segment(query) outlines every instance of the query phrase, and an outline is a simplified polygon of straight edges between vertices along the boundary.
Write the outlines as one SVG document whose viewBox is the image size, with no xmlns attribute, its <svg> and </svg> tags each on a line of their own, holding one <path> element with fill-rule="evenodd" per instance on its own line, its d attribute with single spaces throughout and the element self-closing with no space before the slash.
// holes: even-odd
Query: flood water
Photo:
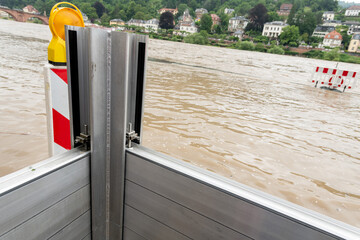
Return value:
<svg viewBox="0 0 360 240">
<path fill-rule="evenodd" d="M 326 61 L 235 50 L 155 40 L 150 40 L 145 103 L 144 145 L 221 175 L 355 226 L 360 227 L 360 92 L 338 93 L 314 88 L 307 82 L 314 66 L 335 67 L 337 63 Z M 0 176 L 30 165 L 47 157 L 46 120 L 43 81 L 43 66 L 47 58 L 47 46 L 51 37 L 48 26 L 0 20 Z M 340 63 L 339 68 L 360 72 L 360 65 Z"/>
</svg>

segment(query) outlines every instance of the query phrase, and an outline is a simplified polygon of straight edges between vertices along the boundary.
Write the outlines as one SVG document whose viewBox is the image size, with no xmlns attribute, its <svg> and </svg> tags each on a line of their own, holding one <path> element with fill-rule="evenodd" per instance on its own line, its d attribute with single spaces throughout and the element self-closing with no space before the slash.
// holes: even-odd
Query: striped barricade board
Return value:
<svg viewBox="0 0 360 240">
<path fill-rule="evenodd" d="M 314 87 L 324 88 L 337 90 L 342 92 L 351 90 L 357 87 L 358 81 L 359 83 L 360 73 L 352 71 L 343 70 L 332 68 L 316 67 L 313 71 L 312 76 L 310 80 Z"/>
<path fill-rule="evenodd" d="M 59 154 L 71 149 L 70 128 L 70 122 L 69 103 L 68 90 L 67 71 L 66 66 L 62 67 L 52 66 L 54 65 L 47 64 L 45 67 L 46 74 L 45 84 L 47 116 L 48 132 L 48 145 L 49 153 L 51 156 Z"/>
</svg>

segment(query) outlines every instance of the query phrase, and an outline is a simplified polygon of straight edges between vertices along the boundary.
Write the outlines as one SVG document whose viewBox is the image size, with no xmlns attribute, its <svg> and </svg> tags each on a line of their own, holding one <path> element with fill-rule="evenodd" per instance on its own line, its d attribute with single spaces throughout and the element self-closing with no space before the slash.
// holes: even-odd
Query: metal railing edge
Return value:
<svg viewBox="0 0 360 240">
<path fill-rule="evenodd" d="M 65 167 L 71 164 L 88 156 L 91 156 L 89 151 L 84 152 L 76 148 L 66 152 L 49 158 L 29 166 L 7 175 L 0 177 L 0 197 L 3 195 L 24 185 L 34 181 L 51 173 L 57 170 Z"/>
<path fill-rule="evenodd" d="M 227 178 L 185 162 L 136 144 L 131 148 L 127 148 L 126 152 L 133 154 L 137 156 L 151 161 L 156 164 L 175 171 L 203 183 L 214 187 L 224 192 L 264 208 L 289 219 L 331 235 L 346 239 L 360 239 L 360 229 L 356 227 L 334 219 L 327 216 L 301 206 L 282 199 Z"/>
</svg>

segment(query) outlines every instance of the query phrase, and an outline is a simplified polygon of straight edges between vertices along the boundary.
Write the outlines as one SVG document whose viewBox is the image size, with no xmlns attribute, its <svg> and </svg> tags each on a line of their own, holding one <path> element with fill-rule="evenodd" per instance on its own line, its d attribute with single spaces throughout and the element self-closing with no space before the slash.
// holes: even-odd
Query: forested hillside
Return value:
<svg viewBox="0 0 360 240">
<path fill-rule="evenodd" d="M 282 3 L 291 3 L 295 5 L 298 10 L 303 10 L 310 11 L 314 13 L 321 11 L 327 11 L 336 10 L 338 6 L 336 0 L 254 0 L 171 0 L 70 0 L 68 1 L 78 6 L 91 19 L 103 18 L 104 19 L 120 18 L 126 20 L 133 18 L 146 20 L 155 17 L 159 17 L 158 10 L 163 7 L 172 8 L 178 7 L 179 11 L 179 16 L 186 8 L 190 8 L 190 13 L 194 14 L 195 8 L 204 8 L 211 12 L 221 14 L 225 8 L 230 8 L 235 9 L 235 14 L 240 15 L 246 15 L 252 7 L 260 3 L 262 3 L 267 9 L 269 13 L 275 13 L 279 8 Z M 21 9 L 27 5 L 32 5 L 42 13 L 45 11 L 47 15 L 53 5 L 61 1 L 51 0 L 0 0 L 0 5 L 9 7 L 10 8 L 17 8 Z"/>
</svg>

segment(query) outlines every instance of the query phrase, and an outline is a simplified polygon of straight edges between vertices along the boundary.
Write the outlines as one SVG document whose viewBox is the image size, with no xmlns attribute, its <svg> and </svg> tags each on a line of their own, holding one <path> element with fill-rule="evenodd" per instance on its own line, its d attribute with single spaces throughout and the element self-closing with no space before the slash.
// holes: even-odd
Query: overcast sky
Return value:
<svg viewBox="0 0 360 240">
<path fill-rule="evenodd" d="M 360 3 L 360 0 L 341 0 L 339 1 L 347 2 L 351 2 Z"/>
</svg>

